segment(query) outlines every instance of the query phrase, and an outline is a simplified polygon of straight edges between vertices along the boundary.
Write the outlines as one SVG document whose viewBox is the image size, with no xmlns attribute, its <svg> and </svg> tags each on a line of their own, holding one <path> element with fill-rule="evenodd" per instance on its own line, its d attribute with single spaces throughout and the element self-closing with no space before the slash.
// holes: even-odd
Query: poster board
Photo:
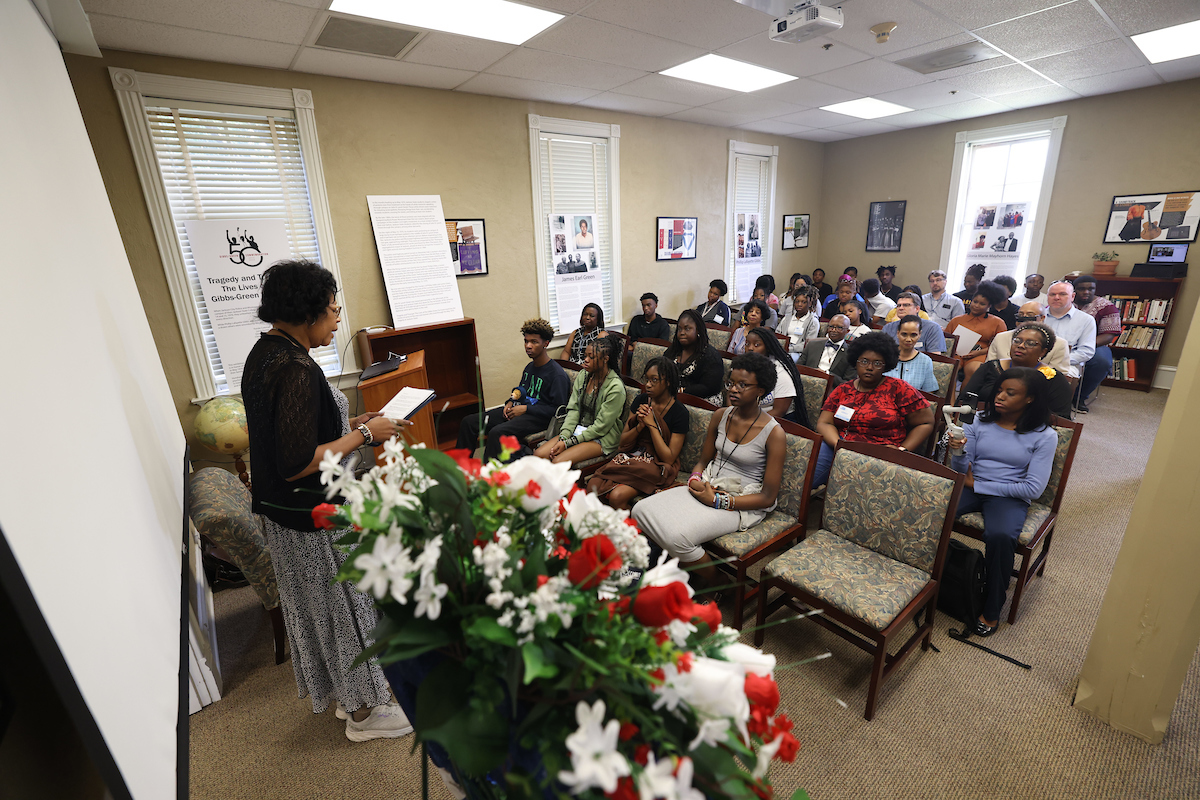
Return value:
<svg viewBox="0 0 1200 800">
<path fill-rule="evenodd" d="M 368 196 L 367 200 L 394 328 L 438 323 L 463 318 L 463 312 L 447 237 L 447 225 L 439 195 Z"/>
<path fill-rule="evenodd" d="M 986 275 L 989 280 L 1004 275 L 1013 277 L 1019 285 L 1023 282 L 1024 265 L 1027 261 L 1026 250 L 1032 234 L 1032 222 L 1029 217 L 1033 203 L 1023 201 L 1019 202 L 986 202 L 975 207 L 972 228 L 967 234 L 967 240 L 964 244 L 964 270 L 973 265 L 981 265 L 986 268 Z"/>
<path fill-rule="evenodd" d="M 554 280 L 557 301 L 558 321 L 558 331 L 570 331 L 578 327 L 583 307 L 590 302 L 602 306 L 603 293 L 600 272 L 589 272 L 580 273 L 556 274 Z"/>
<path fill-rule="evenodd" d="M 454 272 L 457 277 L 476 275 L 486 275 L 488 271 L 485 226 L 483 219 L 461 220 L 449 220 L 445 221 Z"/>
<path fill-rule="evenodd" d="M 762 273 L 762 230 L 760 213 L 735 213 L 734 218 L 735 231 L 734 254 L 735 258 L 736 298 L 748 300 L 752 296 L 756 280 Z"/>
<path fill-rule="evenodd" d="M 696 259 L 697 218 L 657 217 L 656 228 L 656 261 L 678 259 Z"/>
<path fill-rule="evenodd" d="M 906 211 L 906 201 L 883 201 L 870 203 L 866 247 L 866 252 L 900 252 Z"/>
<path fill-rule="evenodd" d="M 1120 244 L 1136 242 L 1194 242 L 1200 225 L 1200 204 L 1196 200 L 1197 191 L 1168 193 L 1115 196 L 1112 201 L 1103 241 L 1107 244 Z"/>
<path fill-rule="evenodd" d="M 810 219 L 810 214 L 800 214 L 796 215 L 783 215 L 782 236 L 782 242 L 781 249 L 785 250 L 805 248 L 809 245 Z"/>
</svg>

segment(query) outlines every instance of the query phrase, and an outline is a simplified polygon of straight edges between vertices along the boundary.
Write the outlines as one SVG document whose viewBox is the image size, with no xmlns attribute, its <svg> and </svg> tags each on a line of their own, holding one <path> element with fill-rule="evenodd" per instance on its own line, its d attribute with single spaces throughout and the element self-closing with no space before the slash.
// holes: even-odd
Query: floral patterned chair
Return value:
<svg viewBox="0 0 1200 800">
<path fill-rule="evenodd" d="M 633 343 L 626 374 L 630 377 L 640 381 L 650 360 L 664 354 L 669 344 L 662 340 L 648 338 L 639 340 Z"/>
<path fill-rule="evenodd" d="M 952 404 L 954 399 L 957 377 L 961 364 L 957 357 L 945 356 L 934 353 L 928 353 L 929 358 L 933 361 L 933 371 L 939 387 L 938 394 L 946 404 Z"/>
<path fill-rule="evenodd" d="M 786 434 L 787 446 L 782 479 L 777 499 L 777 507 L 758 524 L 747 529 L 722 536 L 705 544 L 705 549 L 716 561 L 726 561 L 717 567 L 735 578 L 733 627 L 740 629 L 743 623 L 745 603 L 758 596 L 761 586 L 747 576 L 748 569 L 761 560 L 789 546 L 804 535 L 812 480 L 821 442 L 820 436 L 798 424 L 780 418 L 779 423 Z M 703 445 L 703 432 L 699 440 Z"/>
<path fill-rule="evenodd" d="M 766 565 L 762 575 L 763 602 L 759 602 L 755 643 L 761 645 L 767 616 L 784 605 L 799 611 L 820 610 L 812 619 L 874 656 L 864 717 L 869 721 L 874 717 L 880 684 L 904 661 L 919 640 L 923 650 L 929 647 L 940 579 L 964 476 L 919 456 L 873 444 L 841 442 L 835 455 L 825 500 L 821 528 Z M 924 619 L 893 655 L 888 651 L 924 609 Z M 767 603 L 772 589 L 782 592 L 776 600 Z"/>
<path fill-rule="evenodd" d="M 732 336 L 733 329 L 727 326 L 710 323 L 705 323 L 708 330 L 708 336 L 710 344 L 717 350 L 725 351 Z"/>
<path fill-rule="evenodd" d="M 279 602 L 278 588 L 268 545 L 258 516 L 253 512 L 251 493 L 237 476 L 221 468 L 211 467 L 196 471 L 191 475 L 189 513 L 198 531 L 213 544 L 225 551 L 253 588 L 271 617 L 277 665 L 286 660 L 286 634 Z"/>
<path fill-rule="evenodd" d="M 814 429 L 819 419 L 824 401 L 834 386 L 832 375 L 817 369 L 796 364 L 797 371 L 800 375 L 803 384 L 804 400 L 808 417 Z"/>
<path fill-rule="evenodd" d="M 1044 573 L 1045 563 L 1083 424 L 1054 416 L 1051 420 L 1059 435 L 1051 475 L 1043 494 L 1030 505 L 1016 548 L 1020 563 L 1013 573 L 1016 579 L 1007 620 L 1010 625 L 1014 624 L 1022 597 L 1029 580 L 1034 575 L 1041 577 Z M 954 532 L 983 542 L 983 518 L 981 513 L 974 512 L 958 518 L 953 527 Z"/>
</svg>

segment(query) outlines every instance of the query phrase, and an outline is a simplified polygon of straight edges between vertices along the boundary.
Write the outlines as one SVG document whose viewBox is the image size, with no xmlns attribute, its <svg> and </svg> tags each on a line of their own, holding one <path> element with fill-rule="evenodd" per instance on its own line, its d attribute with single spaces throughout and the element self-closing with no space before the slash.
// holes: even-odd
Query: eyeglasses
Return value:
<svg viewBox="0 0 1200 800">
<path fill-rule="evenodd" d="M 1015 320 L 1023 322 L 1034 322 L 1038 320 L 1038 315 L 1026 315 L 1018 314 L 1015 316 Z"/>
<path fill-rule="evenodd" d="M 750 388 L 758 388 L 758 384 L 754 383 L 738 382 L 726 381 L 724 384 L 726 390 L 736 390 L 740 392 Z"/>
<path fill-rule="evenodd" d="M 1014 338 L 1011 343 L 1011 347 L 1020 347 L 1021 349 L 1030 348 L 1035 348 L 1044 349 L 1045 345 L 1040 339 L 1030 339 Z"/>
<path fill-rule="evenodd" d="M 885 365 L 883 361 L 879 360 L 872 360 L 861 358 L 857 362 L 858 365 L 864 367 L 873 367 L 881 370 Z"/>
<path fill-rule="evenodd" d="M 838 324 L 830 324 L 827 326 L 827 330 L 846 330 L 846 326 Z"/>
<path fill-rule="evenodd" d="M 658 376 L 645 376 L 643 382 L 647 386 L 652 385 L 656 385 L 663 382 L 662 378 Z"/>
<path fill-rule="evenodd" d="M 334 316 L 340 318 L 342 310 L 342 306 L 329 305 L 329 310 L 333 312 Z"/>
</svg>

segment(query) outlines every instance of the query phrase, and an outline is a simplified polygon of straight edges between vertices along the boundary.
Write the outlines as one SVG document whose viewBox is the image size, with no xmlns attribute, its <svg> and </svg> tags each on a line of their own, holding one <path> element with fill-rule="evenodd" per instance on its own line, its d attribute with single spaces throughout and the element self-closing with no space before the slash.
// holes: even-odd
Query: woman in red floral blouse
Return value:
<svg viewBox="0 0 1200 800">
<path fill-rule="evenodd" d="M 857 369 L 857 378 L 837 386 L 828 396 L 816 427 L 823 440 L 813 481 L 813 487 L 823 485 L 827 481 L 837 443 L 841 439 L 879 444 L 903 450 L 910 450 L 920 445 L 933 431 L 933 413 L 928 401 L 914 388 L 902 380 L 883 376 L 886 372 L 896 367 L 899 356 L 898 344 L 889 336 L 881 332 L 873 332 L 859 337 L 847 346 L 848 361 Z"/>
</svg>

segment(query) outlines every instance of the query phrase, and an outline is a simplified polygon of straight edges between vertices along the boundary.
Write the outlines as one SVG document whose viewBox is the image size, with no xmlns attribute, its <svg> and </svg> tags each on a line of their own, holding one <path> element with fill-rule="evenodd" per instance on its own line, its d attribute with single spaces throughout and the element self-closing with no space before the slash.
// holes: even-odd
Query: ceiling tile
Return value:
<svg viewBox="0 0 1200 800">
<path fill-rule="evenodd" d="M 791 136 L 814 129 L 803 126 L 784 123 L 777 120 L 769 119 L 745 124 L 737 127 L 756 132 L 787 136 Z"/>
<path fill-rule="evenodd" d="M 828 71 L 857 62 L 867 60 L 870 56 L 851 47 L 820 37 L 798 44 L 773 41 L 764 32 L 718 50 L 720 55 L 762 66 L 792 75 L 802 77 Z"/>
<path fill-rule="evenodd" d="M 84 5 L 86 12 L 198 30 L 250 39 L 297 44 L 302 43 L 319 12 L 314 9 L 267 0 L 238 0 L 234 2 L 157 2 L 153 0 L 88 0 Z"/>
<path fill-rule="evenodd" d="M 278 0 L 287 4 L 298 5 L 319 10 L 326 10 L 331 4 L 332 0 Z"/>
<path fill-rule="evenodd" d="M 1028 65 L 1055 81 L 1064 82 L 1129 69 L 1144 65 L 1144 60 L 1132 51 L 1125 41 L 1119 39 L 1086 47 L 1074 51 L 1029 61 Z"/>
<path fill-rule="evenodd" d="M 1059 5 L 1070 0 L 1003 0 L 999 2 L 985 3 L 978 0 L 937 0 L 936 9 L 939 14 L 968 29 L 974 29 L 1001 22 Z"/>
<path fill-rule="evenodd" d="M 399 61 L 392 59 L 306 47 L 301 52 L 293 68 L 297 71 L 314 73 L 356 79 L 442 89 L 453 89 L 473 76 L 475 72 Z"/>
<path fill-rule="evenodd" d="M 961 87 L 960 81 L 936 81 L 917 86 L 876 95 L 878 99 L 916 109 L 926 109 L 974 99 L 977 95 Z"/>
<path fill-rule="evenodd" d="M 824 129 L 822 130 L 813 130 L 795 134 L 795 138 L 803 139 L 812 141 L 827 142 L 839 141 L 853 138 L 857 138 L 855 134 Z"/>
<path fill-rule="evenodd" d="M 1189 22 L 1200 18 L 1200 5 L 1194 0 L 1153 0 L 1149 2 L 1130 2 L 1130 0 L 1098 0 L 1099 5 L 1126 35 L 1133 35 Z"/>
<path fill-rule="evenodd" d="M 873 120 L 861 120 L 856 122 L 835 127 L 829 130 L 841 133 L 848 133 L 859 136 L 865 136 L 898 131 L 899 127 L 890 125 Z"/>
<path fill-rule="evenodd" d="M 1139 67 L 1132 69 L 1070 81 L 1065 84 L 1070 88 L 1086 96 L 1097 95 L 1146 87 L 1159 84 L 1163 81 L 1154 70 L 1148 67 Z"/>
<path fill-rule="evenodd" d="M 734 91 L 658 74 L 651 74 L 618 87 L 618 93 L 626 94 L 692 106 L 702 105 L 741 94 Z"/>
<path fill-rule="evenodd" d="M 948 118 L 939 115 L 934 112 L 917 110 L 884 118 L 886 124 L 902 128 L 914 128 L 943 123 L 949 121 Z"/>
<path fill-rule="evenodd" d="M 998 103 L 1012 109 L 1024 108 L 1077 99 L 1079 95 L 1074 91 L 1056 86 L 1046 86 L 1040 88 L 1025 90 L 998 96 L 991 98 Z"/>
<path fill-rule="evenodd" d="M 597 0 L 581 13 L 585 16 L 709 50 L 714 50 L 760 33 L 766 41 L 771 17 L 750 7 L 727 0 Z"/>
<path fill-rule="evenodd" d="M 684 110 L 689 107 L 681 104 L 607 92 L 604 92 L 580 101 L 578 105 L 648 116 L 664 116 Z"/>
<path fill-rule="evenodd" d="M 574 104 L 597 93 L 592 90 L 541 81 L 480 73 L 459 86 L 457 91 L 496 96 L 550 102 Z"/>
<path fill-rule="evenodd" d="M 939 116 L 944 116 L 954 120 L 960 120 L 999 113 L 1010 110 L 996 102 L 982 98 L 969 101 L 937 107 L 936 112 Z"/>
<path fill-rule="evenodd" d="M 1168 81 L 1182 80 L 1191 78 L 1200 77 L 1200 56 L 1193 57 L 1155 64 L 1152 68 Z"/>
<path fill-rule="evenodd" d="M 909 87 L 932 81 L 933 79 L 903 67 L 898 66 L 882 59 L 871 59 L 815 76 L 813 80 L 871 96 L 880 93 Z"/>
<path fill-rule="evenodd" d="M 552 76 L 555 83 L 601 90 L 609 90 L 644 76 L 645 72 L 615 65 L 566 56 L 555 53 L 520 48 L 487 69 L 487 73 L 531 80 L 543 80 Z"/>
<path fill-rule="evenodd" d="M 873 57 L 882 56 L 960 33 L 961 29 L 957 24 L 944 19 L 909 0 L 846 0 L 840 4 L 846 22 L 841 29 L 827 34 L 828 38 L 855 47 Z M 883 22 L 895 22 L 898 26 L 885 43 L 876 43 L 874 34 L 870 32 L 870 27 Z"/>
<path fill-rule="evenodd" d="M 564 20 L 525 43 L 524 47 L 655 72 L 675 66 L 703 55 L 705 51 L 692 46 L 584 17 L 576 16 Z"/>
<path fill-rule="evenodd" d="M 755 115 L 755 119 L 765 119 L 783 116 L 805 110 L 805 106 L 758 97 L 752 94 L 743 94 L 706 105 L 705 108 L 723 112 Z"/>
<path fill-rule="evenodd" d="M 1034 88 L 1053 84 L 1019 64 L 959 77 L 956 82 L 968 91 L 984 97 Z"/>
<path fill-rule="evenodd" d="M 294 45 L 259 40 L 109 16 L 97 13 L 88 16 L 97 44 L 104 48 L 166 55 L 176 57 L 283 69 L 287 69 L 300 48 Z"/>
<path fill-rule="evenodd" d="M 978 41 L 974 36 L 965 33 L 932 42 L 888 55 L 884 58 L 889 61 L 895 62 L 972 42 Z M 928 74 L 928 78 L 936 80 L 946 80 L 989 69 L 993 69 L 1012 64 L 1013 60 L 1005 56 L 998 57 Z"/>
<path fill-rule="evenodd" d="M 1017 59 L 1028 60 L 1079 49 L 1088 45 L 1116 39 L 1119 35 L 1086 0 L 1079 0 L 1028 16 L 976 30 L 978 36 Z"/>
<path fill-rule="evenodd" d="M 511 45 L 452 34 L 431 31 L 406 54 L 403 60 L 409 62 L 478 72 L 483 70 L 513 51 L 515 47 Z"/>
<path fill-rule="evenodd" d="M 757 120 L 754 114 L 738 114 L 718 111 L 701 107 L 688 109 L 668 116 L 669 119 L 679 120 L 723 127 L 735 127 Z"/>
<path fill-rule="evenodd" d="M 811 108 L 860 98 L 864 95 L 802 78 L 794 81 L 761 90 L 748 94 L 752 97 L 760 97 L 773 100 L 779 100 L 803 107 Z"/>
<path fill-rule="evenodd" d="M 829 128 L 840 125 L 848 124 L 858 120 L 854 117 L 818 109 L 812 109 L 805 111 L 779 117 L 778 121 L 815 128 Z"/>
<path fill-rule="evenodd" d="M 587 5 L 592 0 L 522 0 L 522 4 L 534 6 L 554 11 L 565 14 L 575 14 Z"/>
</svg>

